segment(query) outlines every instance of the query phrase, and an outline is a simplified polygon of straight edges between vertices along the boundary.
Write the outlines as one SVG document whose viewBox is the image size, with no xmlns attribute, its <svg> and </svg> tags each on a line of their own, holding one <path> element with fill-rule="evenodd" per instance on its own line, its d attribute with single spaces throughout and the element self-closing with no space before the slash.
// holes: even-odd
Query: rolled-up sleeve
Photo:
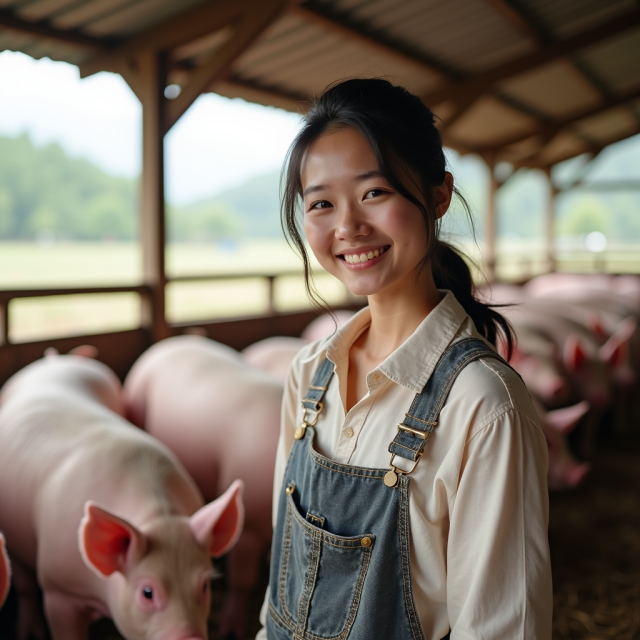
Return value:
<svg viewBox="0 0 640 640">
<path fill-rule="evenodd" d="M 544 437 L 537 424 L 512 407 L 470 436 L 466 445 L 457 490 L 450 502 L 450 526 L 447 551 L 447 602 L 453 640 L 488 639 L 546 640 L 551 638 L 552 593 L 548 538 L 547 446 Z"/>
</svg>

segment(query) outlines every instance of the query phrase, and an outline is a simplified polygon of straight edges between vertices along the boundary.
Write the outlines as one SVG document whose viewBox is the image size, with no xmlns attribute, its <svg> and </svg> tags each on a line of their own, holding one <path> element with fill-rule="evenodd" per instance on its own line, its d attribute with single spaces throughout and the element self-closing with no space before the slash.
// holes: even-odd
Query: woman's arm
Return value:
<svg viewBox="0 0 640 640">
<path fill-rule="evenodd" d="M 501 638 L 513 640 L 546 640 L 551 638 L 552 590 L 547 530 L 548 525 L 547 450 L 545 439 L 536 423 L 526 415 L 514 409 L 509 409 L 472 436 L 466 445 L 457 492 L 450 502 L 450 529 L 448 538 L 447 597 L 452 640 L 483 638 Z"/>
</svg>

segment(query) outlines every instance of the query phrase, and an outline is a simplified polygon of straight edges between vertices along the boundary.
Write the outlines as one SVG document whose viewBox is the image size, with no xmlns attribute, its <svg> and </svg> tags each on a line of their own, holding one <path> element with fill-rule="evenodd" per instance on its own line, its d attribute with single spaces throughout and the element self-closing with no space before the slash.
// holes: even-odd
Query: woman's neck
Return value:
<svg viewBox="0 0 640 640">
<path fill-rule="evenodd" d="M 390 293 L 384 292 L 368 298 L 371 315 L 371 324 L 361 344 L 370 359 L 381 362 L 407 340 L 431 311 L 438 305 L 441 299 L 441 295 L 435 285 L 430 267 L 426 267 L 418 281 L 414 280 L 406 287 L 399 291 L 397 289 Z"/>
</svg>

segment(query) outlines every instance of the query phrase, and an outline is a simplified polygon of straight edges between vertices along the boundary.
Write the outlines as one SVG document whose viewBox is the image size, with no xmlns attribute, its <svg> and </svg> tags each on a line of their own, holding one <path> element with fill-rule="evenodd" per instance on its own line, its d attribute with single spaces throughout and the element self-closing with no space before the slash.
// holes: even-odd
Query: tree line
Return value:
<svg viewBox="0 0 640 640">
<path fill-rule="evenodd" d="M 15 138 L 0 136 L 0 240 L 33 240 L 46 237 L 64 240 L 136 240 L 139 233 L 139 181 L 109 175 L 88 161 L 69 157 L 57 143 L 37 148 L 26 134 Z M 277 209 L 277 175 L 257 179 L 242 187 L 230 190 L 219 197 L 186 207 L 167 206 L 167 233 L 169 241 L 215 241 L 246 236 L 271 236 L 280 234 Z M 263 192 L 257 195 L 256 186 Z"/>
</svg>

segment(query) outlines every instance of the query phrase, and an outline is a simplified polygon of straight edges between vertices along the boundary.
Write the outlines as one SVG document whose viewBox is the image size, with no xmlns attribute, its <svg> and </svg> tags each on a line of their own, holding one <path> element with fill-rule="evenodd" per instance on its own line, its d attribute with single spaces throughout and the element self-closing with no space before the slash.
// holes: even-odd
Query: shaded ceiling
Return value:
<svg viewBox="0 0 640 640">
<path fill-rule="evenodd" d="M 188 86 L 193 78 L 199 78 L 197 89 L 297 111 L 304 110 L 308 99 L 334 80 L 356 76 L 384 76 L 418 94 L 439 115 L 446 144 L 462 153 L 476 152 L 493 161 L 510 161 L 514 166 L 545 167 L 586 152 L 593 154 L 612 143 L 640 133 L 640 6 L 636 0 L 309 0 L 301 2 L 279 0 L 29 0 L 0 0 L 0 48 L 23 52 L 35 58 L 47 57 L 79 65 L 83 76 L 105 69 L 126 74 L 126 67 L 140 50 L 166 51 L 168 82 Z"/>
</svg>

